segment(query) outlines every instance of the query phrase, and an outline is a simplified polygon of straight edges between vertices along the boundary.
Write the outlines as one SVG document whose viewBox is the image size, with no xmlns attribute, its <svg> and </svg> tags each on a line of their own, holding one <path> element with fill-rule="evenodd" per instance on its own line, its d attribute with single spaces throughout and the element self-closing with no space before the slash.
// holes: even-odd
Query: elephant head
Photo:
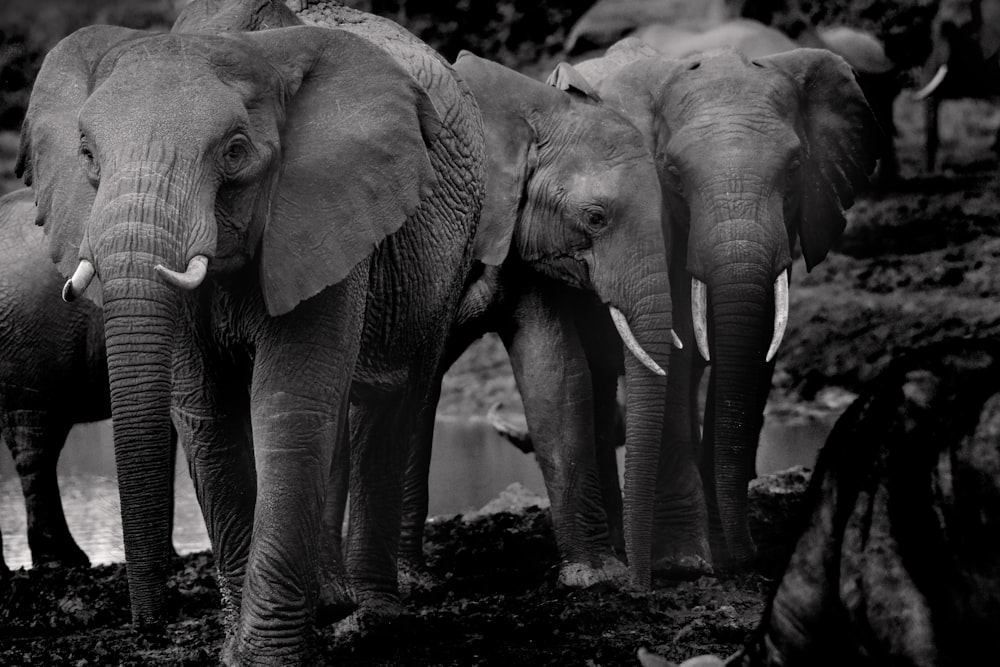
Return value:
<svg viewBox="0 0 1000 667">
<path fill-rule="evenodd" d="M 639 131 L 621 114 L 597 102 L 593 90 L 569 94 L 468 53 L 462 53 L 454 66 L 471 88 L 484 115 L 490 178 L 476 240 L 475 257 L 486 265 L 515 261 L 565 284 L 597 294 L 608 310 L 631 356 L 626 355 L 627 404 L 625 529 L 627 550 L 635 582 L 648 585 L 652 509 L 663 406 L 662 400 L 671 336 L 671 306 L 664 240 L 660 223 L 660 189 L 654 164 Z"/>
<path fill-rule="evenodd" d="M 867 184 L 881 145 L 880 131 L 847 63 L 826 50 L 801 49 L 752 60 L 727 50 L 675 60 L 649 55 L 648 46 L 626 39 L 603 58 L 579 65 L 579 69 L 595 86 L 604 100 L 621 108 L 646 137 L 657 164 L 664 195 L 663 225 L 671 240 L 670 277 L 673 289 L 674 325 L 685 344 L 685 353 L 696 346 L 704 360 L 711 360 L 713 387 L 706 413 L 703 442 L 708 456 L 715 456 L 709 471 L 709 505 L 717 501 L 728 553 L 737 562 L 749 559 L 754 551 L 747 523 L 747 485 L 754 473 L 754 457 L 775 354 L 787 322 L 789 273 L 793 247 L 797 239 L 809 270 L 824 258 L 845 227 L 844 210 L 852 204 L 855 191 Z M 558 69 L 553 80 L 564 79 Z"/>
<path fill-rule="evenodd" d="M 70 278 L 63 291 L 67 300 L 91 293 L 103 302 L 116 452 L 133 617 L 138 624 L 161 622 L 169 529 L 170 415 L 172 368 L 183 349 L 175 340 L 183 316 L 199 300 L 210 299 L 215 281 L 239 285 L 261 317 L 279 318 L 325 288 L 342 280 L 381 240 L 401 226 L 436 180 L 425 145 L 439 130 L 439 118 L 426 94 L 394 60 L 369 42 L 344 31 L 299 27 L 237 35 L 151 34 L 107 26 L 95 26 L 72 33 L 48 54 L 36 81 L 23 129 L 17 171 L 35 190 L 39 221 L 48 233 L 53 258 Z"/>
</svg>

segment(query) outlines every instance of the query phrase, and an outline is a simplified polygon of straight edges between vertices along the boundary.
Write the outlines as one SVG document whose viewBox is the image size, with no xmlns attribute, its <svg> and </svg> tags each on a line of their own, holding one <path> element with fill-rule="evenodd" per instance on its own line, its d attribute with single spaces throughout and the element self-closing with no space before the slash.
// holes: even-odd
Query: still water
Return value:
<svg viewBox="0 0 1000 667">
<path fill-rule="evenodd" d="M 430 483 L 430 516 L 465 512 L 482 507 L 510 484 L 517 481 L 541 496 L 545 495 L 544 485 L 533 455 L 522 453 L 499 436 L 486 421 L 441 417 L 436 424 Z M 70 435 L 58 466 L 63 503 L 70 531 L 94 564 L 124 560 L 110 421 L 75 426 Z M 806 419 L 778 420 L 769 418 L 764 425 L 757 461 L 758 473 L 766 473 L 800 464 L 810 466 L 832 425 L 832 419 Z M 0 526 L 2 530 L 4 559 L 10 568 L 31 566 L 27 543 L 23 497 L 8 449 L 4 446 L 0 452 Z M 180 553 L 209 549 L 208 539 L 182 453 L 179 453 L 175 506 L 174 544 Z M 620 476 L 623 468 L 624 449 L 618 451 Z"/>
</svg>

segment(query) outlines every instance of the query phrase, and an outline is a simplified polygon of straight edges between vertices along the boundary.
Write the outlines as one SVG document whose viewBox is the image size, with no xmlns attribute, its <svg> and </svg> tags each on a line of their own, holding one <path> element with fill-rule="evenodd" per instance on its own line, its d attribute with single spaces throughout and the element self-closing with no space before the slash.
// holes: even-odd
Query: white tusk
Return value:
<svg viewBox="0 0 1000 667">
<path fill-rule="evenodd" d="M 176 272 L 161 265 L 156 265 L 154 269 L 167 283 L 177 288 L 190 291 L 196 289 L 203 281 L 206 276 L 208 259 L 203 255 L 196 255 L 189 262 L 186 271 L 183 273 Z"/>
<path fill-rule="evenodd" d="M 699 352 L 706 362 L 710 361 L 707 326 L 707 285 L 696 278 L 692 278 L 691 295 L 692 314 L 695 337 Z"/>
<path fill-rule="evenodd" d="M 765 359 L 768 363 L 773 359 L 782 340 L 788 321 L 789 299 L 789 283 L 788 270 L 786 269 L 779 276 L 774 284 L 774 319 L 772 339 Z"/>
<path fill-rule="evenodd" d="M 94 265 L 89 261 L 85 259 L 81 259 L 76 270 L 73 275 L 64 285 L 62 292 L 62 297 L 64 301 L 71 302 L 84 293 L 95 275 L 96 271 Z"/>
<path fill-rule="evenodd" d="M 681 340 L 675 331 L 671 328 L 671 336 L 673 344 L 679 350 L 683 349 L 683 344 Z"/>
<path fill-rule="evenodd" d="M 623 342 L 628 349 L 643 365 L 656 374 L 662 376 L 666 375 L 665 371 L 644 351 L 632 333 L 624 314 L 619 310 L 613 306 L 609 306 L 611 316 L 617 330 Z"/>
<path fill-rule="evenodd" d="M 912 95 L 913 99 L 918 101 L 926 98 L 932 94 L 939 86 L 942 83 L 948 72 L 948 68 L 947 64 L 943 64 L 938 69 L 929 83 Z"/>
</svg>

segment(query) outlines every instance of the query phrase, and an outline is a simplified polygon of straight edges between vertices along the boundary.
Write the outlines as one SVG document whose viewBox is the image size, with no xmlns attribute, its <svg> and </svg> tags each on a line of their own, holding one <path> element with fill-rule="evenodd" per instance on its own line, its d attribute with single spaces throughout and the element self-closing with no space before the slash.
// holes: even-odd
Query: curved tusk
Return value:
<svg viewBox="0 0 1000 667">
<path fill-rule="evenodd" d="M 156 265 L 154 269 L 166 282 L 176 288 L 190 291 L 196 289 L 203 281 L 206 276 L 208 259 L 203 255 L 195 255 L 189 262 L 186 270 L 183 274 L 167 268 L 161 264 Z"/>
<path fill-rule="evenodd" d="M 679 350 L 683 349 L 683 344 L 681 340 L 675 331 L 671 328 L 671 336 L 673 345 Z"/>
<path fill-rule="evenodd" d="M 948 72 L 948 68 L 947 64 L 943 64 L 938 69 L 935 74 L 927 85 L 915 92 L 912 96 L 914 100 L 923 100 L 932 94 L 940 85 L 942 83 Z"/>
<path fill-rule="evenodd" d="M 696 278 L 692 278 L 691 294 L 692 314 L 695 337 L 699 352 L 706 362 L 710 361 L 707 326 L 707 285 Z"/>
<path fill-rule="evenodd" d="M 768 363 L 773 359 L 781 342 L 787 326 L 789 305 L 789 279 L 787 268 L 779 275 L 774 284 L 774 319 L 772 339 L 765 359 Z"/>
<path fill-rule="evenodd" d="M 623 342 L 631 353 L 645 366 L 650 370 L 656 374 L 662 376 L 666 375 L 665 371 L 644 351 L 632 333 L 624 314 L 619 310 L 613 306 L 609 306 L 611 316 L 617 330 Z"/>
<path fill-rule="evenodd" d="M 64 285 L 62 292 L 62 297 L 65 302 L 72 302 L 81 295 L 83 294 L 93 279 L 96 273 L 95 267 L 89 260 L 81 259 L 76 270 L 73 275 Z"/>
</svg>

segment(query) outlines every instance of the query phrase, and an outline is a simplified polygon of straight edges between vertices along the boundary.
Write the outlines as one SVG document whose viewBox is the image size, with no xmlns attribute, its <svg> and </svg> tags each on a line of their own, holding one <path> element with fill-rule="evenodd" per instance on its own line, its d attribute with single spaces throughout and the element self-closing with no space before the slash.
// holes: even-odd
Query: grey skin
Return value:
<svg viewBox="0 0 1000 667">
<path fill-rule="evenodd" d="M 667 394 L 667 425 L 663 433 L 662 452 L 675 452 L 676 460 L 662 455 L 659 488 L 664 501 L 697 473 L 691 461 L 698 455 L 709 510 L 711 554 L 715 566 L 747 564 L 756 553 L 747 523 L 747 484 L 754 475 L 754 459 L 777 348 L 787 316 L 787 278 L 793 245 L 798 241 L 809 270 L 822 260 L 845 226 L 844 209 L 852 205 L 854 192 L 867 184 L 882 142 L 879 128 L 845 60 L 825 50 L 801 49 L 749 61 L 733 51 L 704 54 L 681 60 L 667 59 L 631 37 L 611 48 L 605 56 L 576 66 L 607 103 L 617 107 L 642 131 L 656 160 L 665 200 L 662 222 L 668 241 L 674 327 L 685 347 L 672 355 Z M 653 566 L 664 553 L 672 563 L 678 548 L 689 554 L 697 549 L 705 527 L 657 511 Z M 712 370 L 701 438 L 696 398 L 705 360 L 711 360 Z M 558 67 L 551 78 L 562 87 L 573 87 L 573 78 Z"/>
<path fill-rule="evenodd" d="M 110 408 L 103 322 L 99 309 L 89 301 L 66 305 L 58 296 L 63 280 L 51 265 L 42 230 L 35 226 L 34 196 L 31 190 L 23 187 L 0 198 L 0 316 L 0 413 L 0 437 L 11 451 L 24 494 L 29 544 L 34 565 L 88 566 L 89 560 L 70 534 L 63 511 L 55 468 L 67 436 L 73 424 L 108 419 Z M 0 571 L 7 572 L 0 550 Z"/>
<path fill-rule="evenodd" d="M 925 99 L 925 156 L 927 170 L 936 169 L 939 144 L 939 127 L 938 112 L 940 104 L 946 100 L 966 98 L 997 99 L 1000 95 L 1000 0 L 942 0 L 932 21 L 931 29 L 932 51 L 924 67 L 924 85 L 916 94 L 917 99 Z M 993 146 L 1000 153 L 1000 130 Z"/>
<path fill-rule="evenodd" d="M 723 667 L 871 665 L 947 665 L 984 664 L 995 649 L 997 611 L 1000 607 L 1000 553 L 997 528 L 1000 516 L 1000 343 L 994 339 L 949 339 L 894 360 L 839 419 L 818 458 L 808 491 L 802 530 L 786 566 L 765 607 L 761 621 L 744 648 L 725 661 L 706 655 L 682 663 L 682 667 Z M 640 649 L 640 663 L 646 667 L 665 667 L 674 664 Z"/>
<path fill-rule="evenodd" d="M 601 492 L 610 500 L 613 539 L 621 542 L 621 492 L 614 469 L 613 426 L 616 380 L 624 362 L 628 399 L 626 407 L 627 445 L 624 535 L 633 584 L 649 585 L 649 552 L 665 379 L 653 371 L 668 368 L 671 318 L 664 241 L 660 224 L 661 198 L 656 169 L 639 131 L 621 115 L 582 92 L 566 93 L 464 51 L 453 66 L 473 91 L 485 119 L 489 168 L 485 204 L 475 243 L 474 263 L 435 383 L 471 342 L 490 331 L 499 333 L 508 351 L 552 507 L 553 523 L 562 560 L 559 582 L 580 587 L 611 580 L 624 584 L 624 569 L 613 553 L 606 514 L 596 499 Z M 429 429 L 416 437 L 405 492 L 402 557 L 417 566 L 421 563 L 432 433 Z M 608 314 L 611 307 L 624 314 L 632 336 L 653 362 L 647 368 L 629 352 L 622 358 L 622 343 Z M 613 474 L 599 481 L 595 466 L 595 439 L 604 468 Z"/>
<path fill-rule="evenodd" d="M 901 91 L 905 77 L 902 68 L 887 57 L 884 46 L 872 33 L 847 26 L 807 27 L 793 40 L 781 31 L 752 19 L 737 19 L 714 25 L 707 29 L 660 24 L 651 24 L 638 28 L 631 36 L 642 40 L 664 55 L 673 58 L 680 58 L 714 49 L 729 47 L 742 53 L 749 59 L 785 52 L 799 47 L 828 49 L 845 59 L 857 74 L 858 82 L 883 131 L 886 143 L 882 150 L 883 157 L 879 165 L 878 176 L 880 184 L 889 184 L 898 176 L 898 165 L 893 144 L 895 133 L 893 106 L 895 98 Z"/>
<path fill-rule="evenodd" d="M 64 281 L 51 262 L 43 230 L 34 224 L 37 216 L 32 189 L 22 188 L 0 197 L 0 255 L 4 258 L 0 271 L 0 330 L 4 343 L 0 348 L 0 438 L 10 449 L 24 493 L 29 547 L 34 565 L 88 566 L 89 560 L 68 531 L 57 480 L 57 463 L 72 425 L 100 421 L 111 417 L 103 317 L 99 308 L 87 299 L 68 304 L 58 296 Z M 8 570 L 0 555 L 0 573 Z M 168 555 L 176 554 L 170 544 Z"/>
<path fill-rule="evenodd" d="M 177 419 L 218 565 L 227 632 L 222 658 L 227 664 L 304 662 L 320 593 L 322 507 L 337 443 L 346 441 L 348 400 L 356 488 L 348 562 L 360 612 L 396 611 L 396 559 L 404 451 L 398 435 L 416 430 L 471 259 L 471 241 L 480 212 L 485 166 L 481 117 L 469 93 L 428 49 L 397 40 L 392 52 L 351 32 L 299 26 L 253 33 L 157 35 L 98 25 L 69 35 L 47 56 L 31 96 L 17 172 L 34 184 L 40 213 L 61 269 L 78 266 L 63 291 L 70 299 L 88 292 L 103 303 L 120 493 L 133 620 L 139 626 L 163 624 L 170 419 Z"/>
</svg>

